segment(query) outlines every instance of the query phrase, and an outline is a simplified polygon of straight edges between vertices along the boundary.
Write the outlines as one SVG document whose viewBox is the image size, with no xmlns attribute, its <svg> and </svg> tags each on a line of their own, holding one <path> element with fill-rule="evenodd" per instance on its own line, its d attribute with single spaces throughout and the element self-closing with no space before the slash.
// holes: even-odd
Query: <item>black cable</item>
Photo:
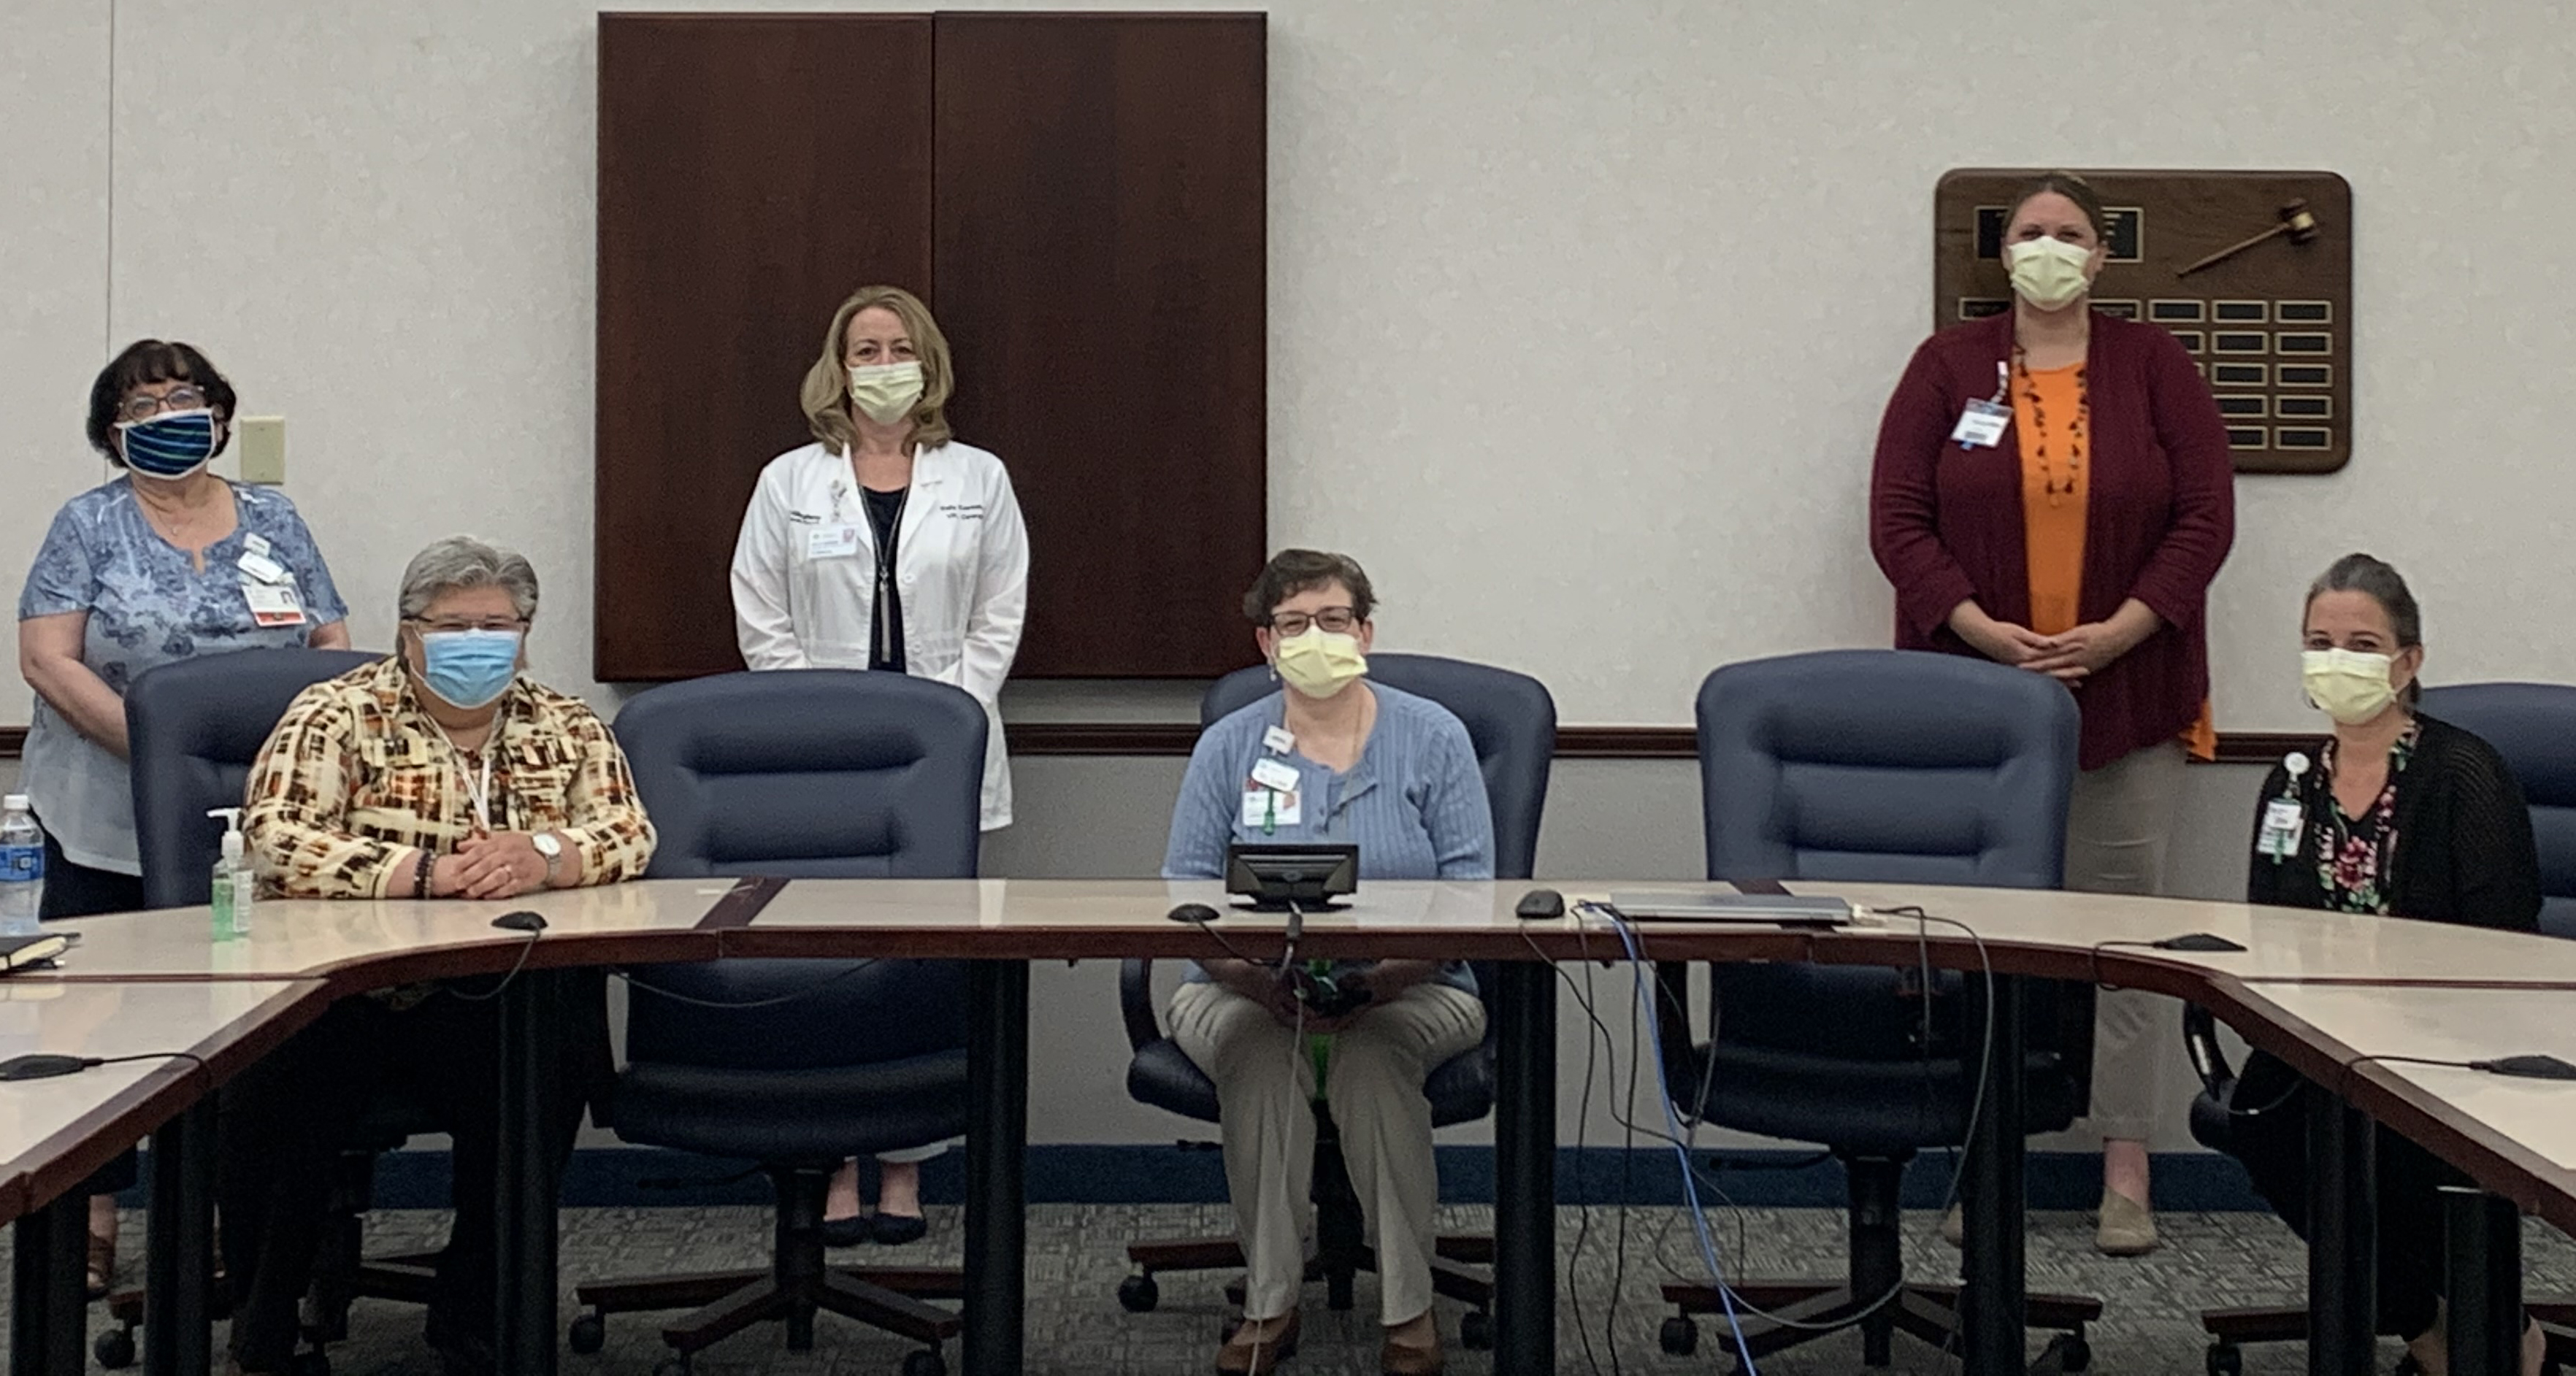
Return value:
<svg viewBox="0 0 2576 1376">
<path fill-rule="evenodd" d="M 528 933 L 516 962 L 489 990 L 478 994 L 464 993 L 450 984 L 440 984 L 439 992 L 458 1000 L 470 1003 L 488 1002 L 496 999 L 523 970 L 543 931 L 539 929 Z"/>
<path fill-rule="evenodd" d="M 1566 1265 L 1566 1288 L 1573 1315 L 1573 1326 L 1582 1349 L 1587 1369 L 1598 1376 L 1600 1366 L 1583 1313 L 1580 1267 L 1591 1228 L 1591 1210 L 1588 1163 L 1586 1159 L 1589 1107 L 1595 1083 L 1599 1043 L 1587 1030 L 1585 1068 L 1578 1100 L 1575 1183 L 1577 1196 L 1578 1226 Z M 1577 985 L 1561 963 L 1551 960 L 1524 928 L 1524 942 L 1567 986 L 1578 1006 L 1592 1013 L 1588 989 Z M 1591 974 L 1587 956 L 1581 963 L 1587 984 Z M 1609 1300 L 1614 1314 L 1620 1298 L 1614 1290 Z M 1579 953 L 1584 939 L 1579 921 L 1577 927 Z"/>
<path fill-rule="evenodd" d="M 753 1010 L 783 1005 L 816 996 L 838 982 L 878 963 L 880 958 L 864 958 L 809 986 L 784 994 L 762 999 L 738 1002 L 704 999 L 659 987 L 636 977 L 630 970 L 611 970 L 612 976 L 625 982 L 630 989 L 643 991 L 664 999 L 694 1007 L 723 1010 Z"/>
</svg>

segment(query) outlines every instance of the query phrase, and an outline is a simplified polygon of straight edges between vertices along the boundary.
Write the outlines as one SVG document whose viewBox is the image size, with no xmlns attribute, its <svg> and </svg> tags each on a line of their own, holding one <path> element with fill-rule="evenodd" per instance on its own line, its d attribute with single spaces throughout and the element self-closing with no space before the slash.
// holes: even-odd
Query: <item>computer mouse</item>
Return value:
<svg viewBox="0 0 2576 1376">
<path fill-rule="evenodd" d="M 86 1068 L 87 1062 L 83 1057 L 41 1053 L 20 1055 L 0 1061 L 0 1081 L 32 1080 L 76 1073 Z"/>
<path fill-rule="evenodd" d="M 1221 915 L 1219 910 L 1207 904 L 1194 902 L 1177 905 L 1166 914 L 1170 920 L 1192 924 L 1202 924 L 1219 919 Z"/>
<path fill-rule="evenodd" d="M 545 930 L 548 924 L 542 916 L 532 911 L 521 910 L 504 914 L 494 919 L 490 925 L 499 929 L 535 933 Z"/>
<path fill-rule="evenodd" d="M 1566 909 L 1561 892 L 1548 888 L 1536 888 L 1525 893 L 1519 900 L 1515 912 L 1520 919 L 1531 920 L 1562 917 Z"/>
</svg>

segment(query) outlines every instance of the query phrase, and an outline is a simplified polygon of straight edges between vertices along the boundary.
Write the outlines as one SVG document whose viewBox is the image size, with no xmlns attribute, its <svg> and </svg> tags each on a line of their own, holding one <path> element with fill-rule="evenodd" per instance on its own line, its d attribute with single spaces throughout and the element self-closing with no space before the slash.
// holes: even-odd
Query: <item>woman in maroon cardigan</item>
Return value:
<svg viewBox="0 0 2576 1376">
<path fill-rule="evenodd" d="M 2106 258 L 2106 218 L 2091 187 L 2071 174 L 2051 173 L 2016 196 L 2003 241 L 2016 297 L 2013 311 L 1940 331 L 1917 349 L 1885 412 L 1873 467 L 1871 550 L 1896 591 L 1898 648 L 1972 654 L 2055 677 L 2073 690 L 2082 713 L 2080 766 L 2069 814 L 2064 881 L 2070 890 L 2154 893 L 2178 804 L 2187 744 L 2209 747 L 2204 596 L 2233 542 L 2232 466 L 2224 423 L 2190 356 L 2167 330 L 2091 312 L 2088 293 Z M 2103 1136 L 2105 1181 L 2097 1246 L 2118 1256 L 2154 1248 L 2145 1141 L 2157 1102 L 2155 1031 L 2172 1025 L 2149 995 L 2119 990 L 2101 996 L 2091 1119 Z"/>
</svg>

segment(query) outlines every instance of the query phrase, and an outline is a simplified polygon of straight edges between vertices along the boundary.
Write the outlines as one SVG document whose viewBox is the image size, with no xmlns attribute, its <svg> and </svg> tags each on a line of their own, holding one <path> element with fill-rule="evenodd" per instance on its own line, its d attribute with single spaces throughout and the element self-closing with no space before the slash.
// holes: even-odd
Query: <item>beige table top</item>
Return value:
<svg viewBox="0 0 2576 1376">
<path fill-rule="evenodd" d="M 2058 892 L 1801 881 L 1793 892 L 1838 895 L 1875 910 L 1915 905 L 1974 929 L 2001 970 L 2069 977 L 2116 973 L 2141 986 L 2189 993 L 2210 976 L 2382 984 L 2576 984 L 2576 942 L 2445 925 L 2224 903 Z M 1216 882 L 1141 880 L 806 880 L 791 882 L 725 939 L 729 954 L 885 954 L 1009 958 L 1221 955 L 1218 935 L 1255 956 L 1276 954 L 1284 916 L 1234 910 Z M 1484 959 L 1619 955 L 1615 934 L 1599 919 L 1520 920 L 1513 909 L 1530 882 L 1365 882 L 1346 908 L 1304 916 L 1304 951 L 1318 955 L 1355 953 Z M 1670 958 L 1787 958 L 1909 963 L 1920 931 L 1945 948 L 1970 941 L 1957 927 L 1885 913 L 1831 935 L 1755 925 L 1640 924 L 1646 953 Z M 2224 936 L 2250 948 L 2241 954 L 2158 951 L 2137 944 L 2196 930 Z M 1684 888 L 1685 884 L 1542 880 L 1572 901 L 1629 888 Z M 1207 933 L 1165 915 L 1183 902 L 1206 903 L 1223 914 Z"/>
<path fill-rule="evenodd" d="M 51 1078 L 0 1082 L 0 1199 L 11 1200 L 10 1216 L 76 1186 L 101 1165 L 316 1016 L 327 1001 L 319 981 L 76 982 L 15 977 L 0 981 L 0 1059 L 39 1052 L 107 1058 L 148 1057 Z M 198 1061 L 164 1052 L 190 1052 Z"/>
<path fill-rule="evenodd" d="M 2242 953 L 2199 953 L 2115 947 L 2101 951 L 2106 960 L 2148 964 L 2182 972 L 2211 972 L 2247 979 L 2384 984 L 2557 984 L 2576 990 L 2576 941 L 2447 924 L 2207 901 L 2025 890 L 1800 881 L 1787 886 L 1795 893 L 1836 895 L 1879 910 L 1918 904 L 1931 914 L 1968 923 L 1988 942 L 2085 947 L 2105 941 L 2145 941 L 2192 932 L 2210 932 L 2249 947 Z M 1890 916 L 1889 927 L 1912 936 L 1913 922 Z M 1934 936 L 1957 931 L 1932 923 Z"/>
<path fill-rule="evenodd" d="M 489 925 L 501 913 L 537 911 L 549 924 L 531 964 L 556 965 L 712 957 L 716 939 L 699 925 L 736 883 L 726 879 L 673 879 L 540 893 L 495 902 L 263 900 L 256 906 L 250 935 L 232 941 L 213 941 L 210 910 L 200 907 L 100 916 L 59 924 L 80 938 L 53 974 L 59 979 L 265 979 L 323 977 L 360 963 L 372 968 L 366 984 L 425 977 L 409 966 L 435 965 L 434 974 L 458 974 L 509 968 L 527 936 Z M 600 954 L 603 943 L 618 946 L 616 954 Z"/>
<path fill-rule="evenodd" d="M 2475 1070 L 2375 1059 L 2397 1055 L 2440 1061 L 2473 1061 L 2540 1052 L 2576 1064 L 2576 994 L 2564 990 L 2323 985 L 2266 982 L 2243 990 L 2245 1008 L 2328 1053 L 2343 1068 L 2329 1085 L 2393 1128 L 2468 1171 L 2482 1186 L 2543 1214 L 2562 1229 L 2576 1226 L 2576 1082 L 2510 1077 Z"/>
</svg>

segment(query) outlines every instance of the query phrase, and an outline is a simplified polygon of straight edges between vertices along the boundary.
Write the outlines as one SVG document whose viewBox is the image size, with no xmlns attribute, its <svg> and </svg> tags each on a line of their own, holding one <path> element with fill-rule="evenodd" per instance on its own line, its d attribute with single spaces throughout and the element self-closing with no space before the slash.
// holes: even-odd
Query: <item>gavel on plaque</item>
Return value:
<svg viewBox="0 0 2576 1376">
<path fill-rule="evenodd" d="M 2292 199 L 2278 208 L 2279 223 L 2261 232 L 2211 254 L 2177 271 L 2177 278 L 2186 277 L 2224 261 L 2269 240 L 2286 235 L 2295 244 L 2306 244 L 2314 241 L 2320 232 L 2319 224 L 2303 199 Z"/>
</svg>

